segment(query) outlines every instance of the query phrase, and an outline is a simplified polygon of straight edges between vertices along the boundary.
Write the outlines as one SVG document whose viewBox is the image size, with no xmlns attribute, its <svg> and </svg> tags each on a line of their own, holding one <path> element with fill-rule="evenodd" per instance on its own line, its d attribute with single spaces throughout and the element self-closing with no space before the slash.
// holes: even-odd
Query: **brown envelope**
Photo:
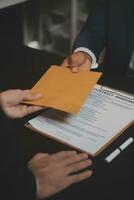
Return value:
<svg viewBox="0 0 134 200">
<path fill-rule="evenodd" d="M 44 94 L 42 98 L 38 100 L 34 101 L 25 101 L 25 103 L 29 103 L 30 104 L 44 106 L 54 108 L 60 110 L 71 113 L 75 113 L 79 112 L 82 105 L 91 91 L 93 86 L 94 86 L 100 77 L 102 73 L 86 71 L 81 71 L 77 73 L 72 73 L 70 69 L 65 67 L 61 67 L 53 65 L 49 69 L 36 84 L 31 90 L 33 93 L 40 92 Z"/>
</svg>

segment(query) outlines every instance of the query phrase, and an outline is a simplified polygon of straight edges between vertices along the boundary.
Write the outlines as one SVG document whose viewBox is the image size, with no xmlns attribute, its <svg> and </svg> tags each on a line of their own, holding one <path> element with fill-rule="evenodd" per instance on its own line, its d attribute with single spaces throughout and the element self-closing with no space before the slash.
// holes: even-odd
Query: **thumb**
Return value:
<svg viewBox="0 0 134 200">
<path fill-rule="evenodd" d="M 79 70 L 79 64 L 75 63 L 71 60 L 67 59 L 65 59 L 61 65 L 62 67 L 66 67 L 70 68 L 72 72 L 78 72 Z"/>
<path fill-rule="evenodd" d="M 62 63 L 61 66 L 64 67 L 69 67 L 69 62 L 67 57 Z"/>
<path fill-rule="evenodd" d="M 44 95 L 41 93 L 37 93 L 33 94 L 30 90 L 24 90 L 23 93 L 23 100 L 35 100 L 39 99 Z"/>
<path fill-rule="evenodd" d="M 78 64 L 72 64 L 70 67 L 72 72 L 74 72 L 74 73 L 79 71 L 79 69 L 80 65 Z"/>
</svg>

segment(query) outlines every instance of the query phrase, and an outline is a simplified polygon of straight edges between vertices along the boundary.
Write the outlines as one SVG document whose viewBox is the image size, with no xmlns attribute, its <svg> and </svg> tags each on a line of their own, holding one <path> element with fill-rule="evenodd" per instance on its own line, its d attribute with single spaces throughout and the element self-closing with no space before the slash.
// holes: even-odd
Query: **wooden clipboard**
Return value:
<svg viewBox="0 0 134 200">
<path fill-rule="evenodd" d="M 53 137 L 47 133 L 41 131 L 35 128 L 29 123 L 27 123 L 29 122 L 25 123 L 25 127 L 26 127 L 36 132 L 40 133 L 40 134 L 49 138 L 55 140 L 55 141 L 68 146 L 74 149 L 78 150 L 82 152 L 86 152 L 85 151 L 78 147 L 76 147 L 66 142 L 61 141 L 63 140 L 58 139 L 55 137 Z M 95 157 L 97 156 L 104 150 L 111 144 L 120 136 L 132 125 L 134 124 L 134 120 L 131 122 L 118 133 L 107 143 L 94 154 L 92 154 L 88 152 L 85 153 L 88 153 L 90 156 Z"/>
<path fill-rule="evenodd" d="M 30 129 L 39 133 L 42 135 L 43 135 L 60 143 L 64 144 L 82 152 L 87 152 L 90 156 L 95 157 L 97 156 L 104 150 L 112 143 L 127 130 L 130 126 L 134 124 L 134 120 L 131 121 L 125 126 L 124 127 L 122 130 L 115 134 L 112 135 L 115 135 L 111 138 L 113 139 L 111 139 L 100 148 L 98 150 L 95 154 L 93 154 L 89 152 L 83 150 L 77 146 L 78 147 L 71 145 L 73 144 L 69 144 L 69 142 L 65 142 L 55 137 L 50 135 L 49 133 L 40 131 L 40 130 L 33 127 L 30 123 L 26 123 L 25 125 L 27 128 L 31 128 Z M 123 94 L 129 95 L 134 96 L 130 94 L 122 91 L 120 90 L 115 90 L 122 93 Z M 113 88 L 107 87 L 108 88 L 113 90 Z M 104 87 L 106 86 L 101 86 Z"/>
</svg>

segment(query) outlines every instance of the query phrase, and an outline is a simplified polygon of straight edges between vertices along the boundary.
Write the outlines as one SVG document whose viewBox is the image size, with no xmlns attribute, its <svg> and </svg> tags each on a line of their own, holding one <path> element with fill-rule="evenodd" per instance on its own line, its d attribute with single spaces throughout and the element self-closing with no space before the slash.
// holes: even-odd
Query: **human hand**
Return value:
<svg viewBox="0 0 134 200">
<path fill-rule="evenodd" d="M 68 57 L 66 58 L 65 59 L 61 65 L 61 66 L 65 67 L 69 67 L 70 68 L 72 72 L 77 72 L 81 70 L 85 70 L 89 71 L 91 67 L 92 61 L 91 57 L 86 53 L 81 51 L 77 51 L 79 52 L 75 52 Z"/>
<path fill-rule="evenodd" d="M 92 171 L 91 170 L 87 170 L 83 172 L 78 172 L 92 165 L 92 160 L 88 159 L 88 155 L 86 153 L 82 153 L 78 154 L 76 152 L 72 151 L 64 151 L 62 152 L 56 153 L 51 155 L 45 154 L 39 154 L 35 155 L 29 163 L 29 168 L 32 172 L 38 181 L 39 186 L 39 190 L 37 192 L 37 198 L 40 199 L 49 197 L 59 192 L 73 184 L 79 182 L 88 178 L 92 175 Z"/>
<path fill-rule="evenodd" d="M 23 100 L 34 100 L 38 99 L 42 97 L 42 94 L 32 94 L 30 90 L 22 90 L 16 89 L 18 90 L 8 90 L 1 93 L 0 94 L 0 105 L 2 109 L 7 116 L 11 118 L 18 118 L 22 117 L 26 115 L 42 109 L 44 108 L 39 106 L 24 105 L 22 104 Z"/>
</svg>

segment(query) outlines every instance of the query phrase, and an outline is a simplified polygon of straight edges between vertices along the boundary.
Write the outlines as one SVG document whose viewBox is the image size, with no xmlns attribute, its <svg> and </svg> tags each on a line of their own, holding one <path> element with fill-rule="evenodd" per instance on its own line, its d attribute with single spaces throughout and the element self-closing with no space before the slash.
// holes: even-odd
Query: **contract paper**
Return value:
<svg viewBox="0 0 134 200">
<path fill-rule="evenodd" d="M 30 126 L 35 129 L 39 131 L 43 134 L 67 144 L 68 144 L 76 148 L 89 153 L 90 155 L 95 156 L 97 155 L 104 149 L 126 129 L 129 125 L 133 123 L 134 115 L 134 96 L 129 94 L 106 87 L 99 85 L 95 85 L 95 86 L 78 114 L 68 114 L 64 112 L 53 109 L 49 109 L 39 116 L 29 121 Z"/>
</svg>

